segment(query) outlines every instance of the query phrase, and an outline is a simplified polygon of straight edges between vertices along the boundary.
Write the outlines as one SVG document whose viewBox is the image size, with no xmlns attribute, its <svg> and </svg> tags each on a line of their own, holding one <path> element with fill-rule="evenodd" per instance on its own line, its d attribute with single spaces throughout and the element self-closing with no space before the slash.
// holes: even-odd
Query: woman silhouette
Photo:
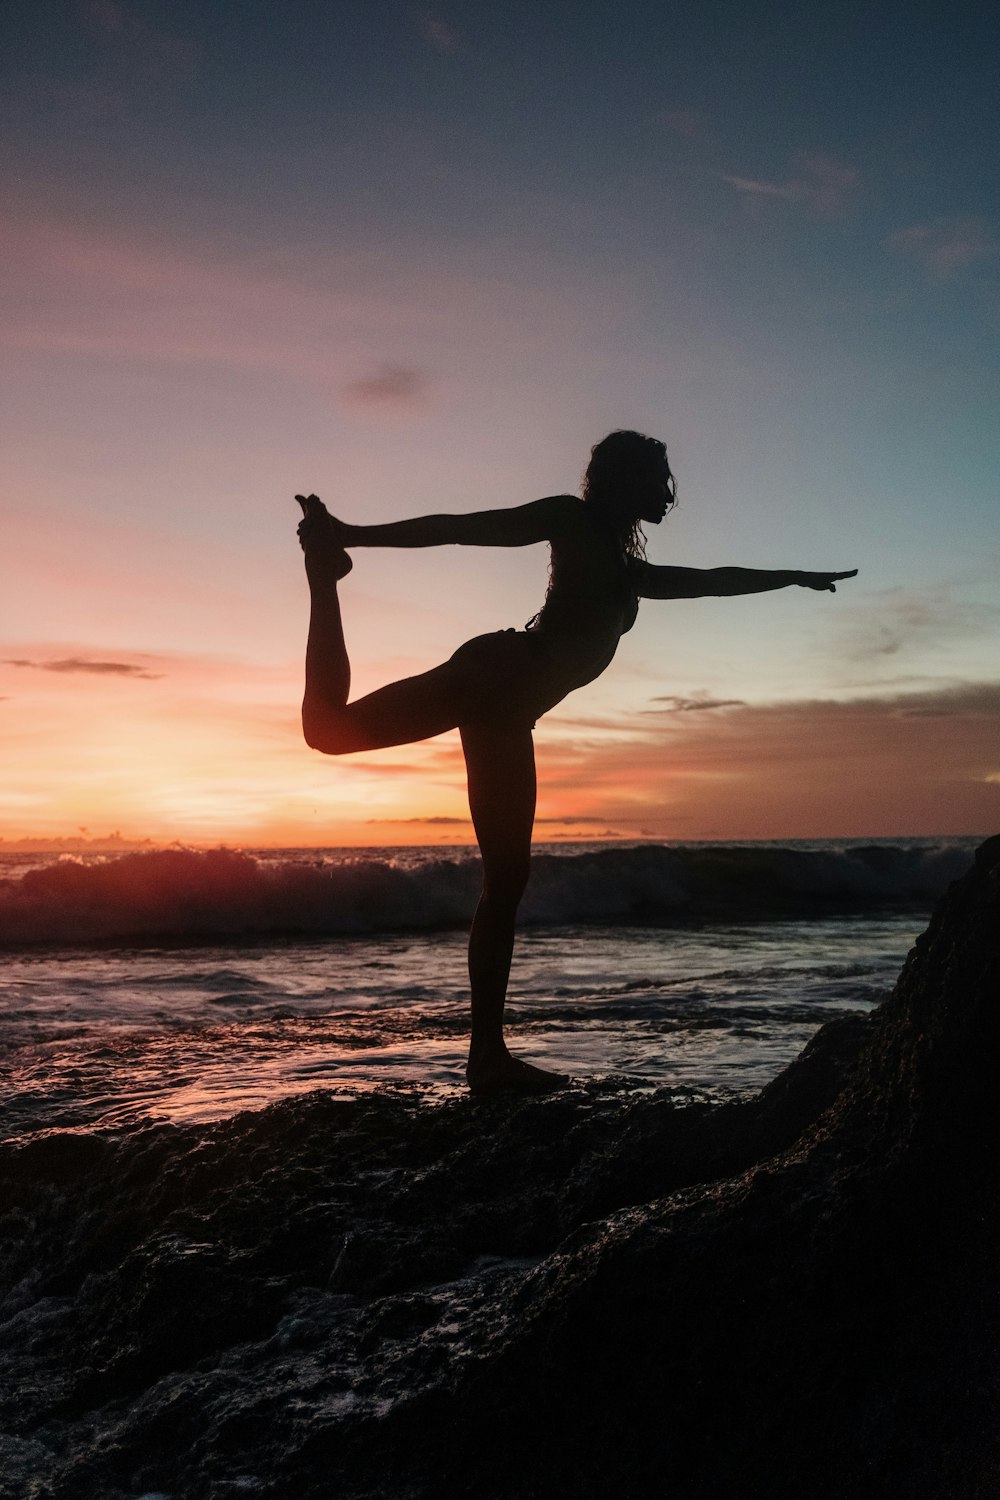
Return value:
<svg viewBox="0 0 1000 1500">
<path fill-rule="evenodd" d="M 516 912 L 528 878 L 536 788 L 532 733 L 535 721 L 573 690 L 597 678 L 612 661 L 620 638 L 634 624 L 640 598 L 661 600 L 756 593 L 794 585 L 834 592 L 835 582 L 857 572 L 820 573 L 726 567 L 706 570 L 656 565 L 645 562 L 641 522 L 659 524 L 677 497 L 664 443 L 632 431 L 615 431 L 593 447 L 582 496 L 558 495 L 508 509 L 457 515 L 435 515 L 376 526 L 351 526 L 332 517 L 316 495 L 297 496 L 304 514 L 298 528 L 312 598 L 302 719 L 306 742 L 321 753 L 337 755 L 409 743 L 459 728 L 466 762 L 470 809 L 483 863 L 483 888 L 470 933 L 471 1044 L 466 1074 L 472 1092 L 555 1088 L 567 1080 L 511 1055 L 503 1037 L 503 1011 L 513 948 Z M 375 546 L 422 547 L 448 544 L 517 547 L 545 541 L 551 548 L 550 582 L 542 609 L 526 628 L 481 635 L 465 643 L 444 664 L 349 703 L 350 667 L 342 628 L 337 585 L 353 566 L 345 548 Z"/>
</svg>

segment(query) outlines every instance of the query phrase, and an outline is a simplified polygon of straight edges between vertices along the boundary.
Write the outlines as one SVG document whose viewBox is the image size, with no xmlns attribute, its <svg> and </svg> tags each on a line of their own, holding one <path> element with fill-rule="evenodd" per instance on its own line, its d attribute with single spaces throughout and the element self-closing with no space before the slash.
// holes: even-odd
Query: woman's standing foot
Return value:
<svg viewBox="0 0 1000 1500">
<path fill-rule="evenodd" d="M 471 1094 L 478 1096 L 506 1092 L 529 1093 L 551 1092 L 567 1086 L 570 1082 L 569 1076 L 540 1068 L 512 1055 L 507 1049 L 503 1048 L 484 1057 L 470 1058 L 466 1071 L 466 1078 Z"/>
</svg>

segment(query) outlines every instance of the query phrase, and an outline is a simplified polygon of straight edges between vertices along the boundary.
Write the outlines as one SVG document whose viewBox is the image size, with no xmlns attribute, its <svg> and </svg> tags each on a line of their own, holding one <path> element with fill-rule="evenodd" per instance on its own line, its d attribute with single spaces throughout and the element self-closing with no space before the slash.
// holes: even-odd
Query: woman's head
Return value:
<svg viewBox="0 0 1000 1500">
<path fill-rule="evenodd" d="M 635 556 L 644 557 L 644 538 L 639 524 L 644 521 L 658 525 L 677 501 L 677 486 L 668 462 L 666 448 L 661 441 L 631 430 L 616 430 L 594 446 L 584 479 L 583 498 L 600 524 L 615 533 L 625 553 Z"/>
<path fill-rule="evenodd" d="M 676 484 L 668 463 L 666 448 L 661 441 L 634 431 L 620 430 L 610 433 L 593 448 L 584 483 L 584 499 L 604 521 L 626 527 L 645 520 L 657 525 L 676 502 Z"/>
</svg>

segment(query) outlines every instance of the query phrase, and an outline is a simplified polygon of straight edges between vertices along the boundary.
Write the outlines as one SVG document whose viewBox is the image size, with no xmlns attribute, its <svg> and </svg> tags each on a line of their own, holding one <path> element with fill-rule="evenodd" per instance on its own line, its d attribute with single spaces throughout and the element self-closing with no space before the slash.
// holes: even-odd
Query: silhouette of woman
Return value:
<svg viewBox="0 0 1000 1500">
<path fill-rule="evenodd" d="M 610 664 L 621 636 L 634 625 L 640 598 L 663 600 L 756 593 L 794 585 L 834 592 L 835 582 L 855 573 L 658 566 L 645 561 L 641 522 L 659 524 L 677 497 L 664 443 L 632 431 L 614 431 L 593 448 L 582 496 L 556 495 L 513 508 L 458 515 L 433 515 L 381 525 L 354 526 L 332 517 L 316 495 L 297 496 L 304 513 L 298 529 L 312 599 L 302 719 L 305 740 L 316 751 L 336 755 L 409 743 L 459 728 L 467 767 L 470 810 L 482 858 L 483 888 L 470 933 L 469 958 L 472 1022 L 466 1079 L 473 1093 L 512 1089 L 532 1091 L 559 1086 L 567 1080 L 510 1054 L 503 1036 L 503 1014 L 519 903 L 527 882 L 536 790 L 532 732 L 536 720 L 571 692 L 596 678 Z M 481 635 L 463 644 L 446 663 L 348 703 L 350 666 L 343 635 L 337 585 L 353 566 L 345 548 L 457 545 L 517 547 L 546 541 L 551 549 L 550 582 L 542 609 L 526 628 Z"/>
</svg>

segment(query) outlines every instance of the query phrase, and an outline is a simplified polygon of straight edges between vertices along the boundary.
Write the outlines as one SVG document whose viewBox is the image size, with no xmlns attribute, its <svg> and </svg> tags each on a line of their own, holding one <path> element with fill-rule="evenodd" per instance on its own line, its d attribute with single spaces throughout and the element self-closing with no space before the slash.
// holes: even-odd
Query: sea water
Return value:
<svg viewBox="0 0 1000 1500">
<path fill-rule="evenodd" d="M 161 851 L 117 855 L 0 854 L 0 1026 L 0 1092 L 5 1138 L 78 1128 L 121 1130 L 154 1121 L 205 1122 L 316 1089 L 344 1098 L 393 1083 L 436 1098 L 461 1090 L 469 1029 L 465 942 L 481 871 L 474 849 Z M 511 978 L 507 1019 L 512 1047 L 533 1062 L 581 1077 L 618 1076 L 639 1090 L 666 1085 L 690 1097 L 724 1097 L 758 1090 L 795 1056 L 823 1022 L 850 1011 L 868 1011 L 885 997 L 935 898 L 969 864 L 975 839 L 759 844 L 537 846 Z"/>
</svg>

